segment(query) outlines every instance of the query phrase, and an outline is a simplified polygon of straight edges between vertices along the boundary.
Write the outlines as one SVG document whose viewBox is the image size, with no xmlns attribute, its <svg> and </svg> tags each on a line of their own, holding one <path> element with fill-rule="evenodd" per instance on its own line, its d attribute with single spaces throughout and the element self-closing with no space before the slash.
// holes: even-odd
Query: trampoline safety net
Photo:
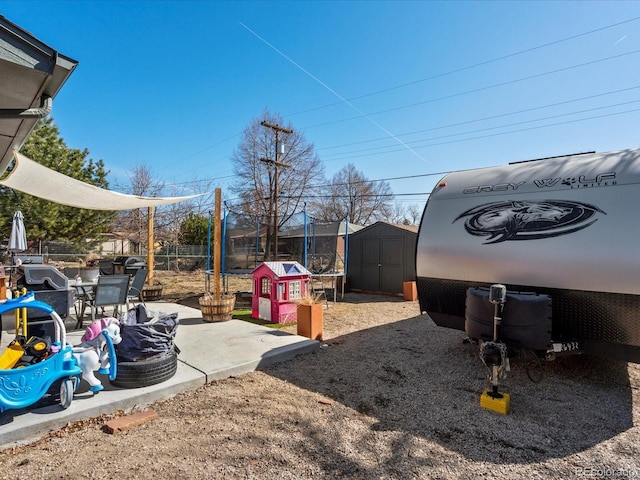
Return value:
<svg viewBox="0 0 640 480">
<path fill-rule="evenodd" d="M 320 221 L 302 213 L 294 215 L 278 229 L 278 240 L 277 257 L 273 253 L 273 225 L 265 217 L 252 217 L 232 212 L 226 212 L 224 223 L 224 272 L 229 273 L 245 273 L 251 271 L 264 261 L 297 261 L 314 273 L 344 271 L 344 236 L 339 236 L 341 224 L 343 232 L 345 222 L 328 222 Z"/>
</svg>

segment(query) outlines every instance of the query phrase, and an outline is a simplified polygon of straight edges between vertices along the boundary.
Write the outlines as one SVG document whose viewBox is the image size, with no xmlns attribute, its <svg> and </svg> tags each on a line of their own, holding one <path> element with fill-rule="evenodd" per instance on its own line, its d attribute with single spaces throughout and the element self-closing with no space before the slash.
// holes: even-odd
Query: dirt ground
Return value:
<svg viewBox="0 0 640 480">
<path fill-rule="evenodd" d="M 107 416 L 67 426 L 30 445 L 0 451 L 0 478 L 90 478 L 295 479 L 318 478 L 383 479 L 574 478 L 621 478 L 640 477 L 640 365 L 582 356 L 570 357 L 541 365 L 544 376 L 538 384 L 529 379 L 524 361 L 515 361 L 500 389 L 511 393 L 511 409 L 506 416 L 479 407 L 480 393 L 489 385 L 475 345 L 463 342 L 463 332 L 436 327 L 427 316 L 420 314 L 417 302 L 405 302 L 401 298 L 347 293 L 344 299 L 324 310 L 324 341 L 318 351 L 265 369 L 203 386 L 152 405 L 159 418 L 124 432 L 109 434 L 103 431 Z M 168 275 L 160 279 L 165 287 L 165 298 L 184 298 L 199 294 L 203 289 L 204 275 L 197 273 L 188 276 Z"/>
</svg>

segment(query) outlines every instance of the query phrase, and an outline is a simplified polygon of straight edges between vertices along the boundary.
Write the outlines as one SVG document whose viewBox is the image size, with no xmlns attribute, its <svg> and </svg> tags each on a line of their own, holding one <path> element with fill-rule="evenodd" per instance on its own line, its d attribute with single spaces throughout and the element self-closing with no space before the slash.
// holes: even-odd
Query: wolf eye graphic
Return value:
<svg viewBox="0 0 640 480">
<path fill-rule="evenodd" d="M 607 214 L 597 207 L 587 203 L 557 200 L 545 200 L 543 201 L 513 201 L 495 202 L 478 206 L 468 210 L 459 215 L 454 221 L 467 217 L 464 226 L 468 233 L 478 236 L 488 236 L 486 244 L 497 243 L 510 240 L 528 240 L 554 237 L 573 233 L 583 229 L 594 223 L 597 219 L 591 218 L 598 213 Z"/>
</svg>

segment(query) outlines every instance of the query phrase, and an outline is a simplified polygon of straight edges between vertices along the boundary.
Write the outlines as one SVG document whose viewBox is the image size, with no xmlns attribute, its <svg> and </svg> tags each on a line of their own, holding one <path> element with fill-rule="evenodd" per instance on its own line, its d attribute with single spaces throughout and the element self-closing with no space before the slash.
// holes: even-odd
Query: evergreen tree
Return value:
<svg viewBox="0 0 640 480">
<path fill-rule="evenodd" d="M 0 232 L 4 238 L 9 238 L 13 214 L 18 210 L 23 212 L 28 241 L 51 240 L 72 242 L 80 251 L 85 250 L 90 246 L 86 240 L 98 241 L 103 233 L 107 231 L 117 212 L 107 211 L 87 210 L 61 205 L 5 187 L 0 187 Z M 21 153 L 35 161 L 55 171 L 99 187 L 108 188 L 107 173 L 102 160 L 95 161 L 89 157 L 89 151 L 69 148 L 63 140 L 53 119 L 49 117 L 40 121 L 23 146 Z"/>
<path fill-rule="evenodd" d="M 192 213 L 189 213 L 180 226 L 180 234 L 181 244 L 188 245 L 207 245 L 208 241 L 208 226 L 209 222 L 208 218 L 203 216 Z"/>
</svg>

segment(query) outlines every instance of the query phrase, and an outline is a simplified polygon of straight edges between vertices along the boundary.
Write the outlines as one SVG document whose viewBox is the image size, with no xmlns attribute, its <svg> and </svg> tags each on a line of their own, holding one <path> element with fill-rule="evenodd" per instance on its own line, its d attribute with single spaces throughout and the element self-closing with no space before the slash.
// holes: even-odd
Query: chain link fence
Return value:
<svg viewBox="0 0 640 480">
<path fill-rule="evenodd" d="M 223 224 L 223 242 L 221 263 L 225 273 L 249 273 L 265 260 L 296 261 L 315 273 L 341 271 L 344 267 L 344 241 L 339 237 L 345 234 L 339 231 L 344 222 L 323 222 L 301 213 L 295 215 L 277 231 L 277 256 L 273 251 L 276 240 L 272 224 L 261 217 L 255 217 L 227 212 Z M 145 249 L 131 249 L 122 247 L 119 253 L 91 251 L 88 244 L 85 251 L 72 243 L 57 241 L 43 241 L 36 244 L 30 243 L 29 250 L 18 255 L 26 263 L 56 263 L 69 266 L 82 266 L 91 262 L 99 265 L 103 273 L 111 273 L 114 265 L 126 258 L 135 256 L 146 262 L 147 254 Z M 189 271 L 212 269 L 214 258 L 207 255 L 207 245 L 166 245 L 154 250 L 154 270 Z"/>
<path fill-rule="evenodd" d="M 82 266 L 92 263 L 98 264 L 104 273 L 112 273 L 114 264 L 122 263 L 125 259 L 133 256 L 140 257 L 145 263 L 147 259 L 147 250 L 140 251 L 112 253 L 85 252 L 79 251 L 78 247 L 70 243 L 53 241 L 42 242 L 37 245 L 30 245 L 28 251 L 17 254 L 23 263 L 50 263 L 71 266 Z M 193 271 L 206 268 L 207 262 L 207 246 L 201 245 L 179 245 L 163 247 L 154 251 L 154 270 Z"/>
</svg>

